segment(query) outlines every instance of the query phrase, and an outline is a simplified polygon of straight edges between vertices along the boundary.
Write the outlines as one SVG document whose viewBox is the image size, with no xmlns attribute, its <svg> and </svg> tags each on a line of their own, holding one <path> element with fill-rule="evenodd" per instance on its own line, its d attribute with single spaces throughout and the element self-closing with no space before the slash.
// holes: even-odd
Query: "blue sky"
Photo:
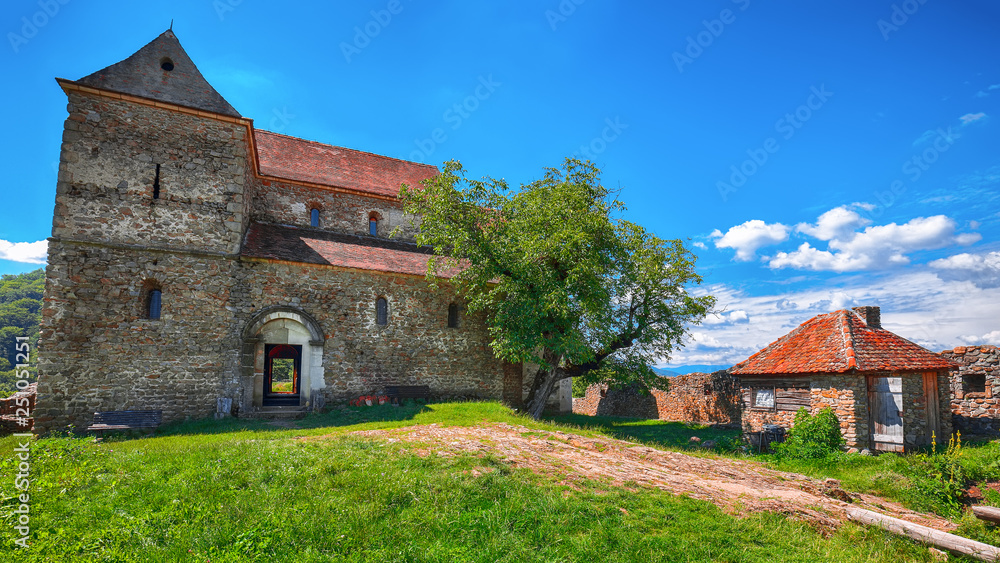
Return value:
<svg viewBox="0 0 1000 563">
<path fill-rule="evenodd" d="M 705 280 L 702 290 L 718 295 L 721 312 L 707 319 L 668 363 L 731 365 L 818 313 L 854 305 L 881 305 L 884 326 L 935 351 L 962 344 L 1000 343 L 1000 33 L 1000 5 L 992 1 L 875 0 L 822 3 L 782 1 L 622 2 L 575 0 L 495 3 L 404 0 L 273 4 L 252 0 L 129 3 L 71 0 L 7 0 L 0 9 L 6 135 L 0 139 L 4 179 L 0 189 L 6 207 L 0 227 L 0 274 L 36 269 L 50 230 L 65 99 L 53 77 L 76 79 L 123 59 L 174 23 L 174 32 L 211 84 L 257 127 L 319 141 L 433 164 L 460 159 L 473 175 L 504 177 L 512 183 L 528 182 L 570 154 L 590 158 L 603 169 L 605 185 L 621 187 L 629 218 L 664 238 L 689 238 Z"/>
</svg>

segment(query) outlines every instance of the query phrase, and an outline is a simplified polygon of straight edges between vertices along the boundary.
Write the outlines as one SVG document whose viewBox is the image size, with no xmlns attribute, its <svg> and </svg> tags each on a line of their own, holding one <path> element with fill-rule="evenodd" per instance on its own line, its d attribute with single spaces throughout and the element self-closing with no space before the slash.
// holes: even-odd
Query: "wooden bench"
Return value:
<svg viewBox="0 0 1000 563">
<path fill-rule="evenodd" d="M 385 394 L 389 397 L 392 404 L 400 404 L 407 399 L 421 400 L 427 402 L 430 397 L 430 388 L 426 385 L 420 385 L 416 386 L 385 386 Z"/>
<path fill-rule="evenodd" d="M 162 420 L 162 410 L 140 410 L 138 411 L 115 411 L 95 412 L 93 424 L 87 427 L 87 431 L 94 431 L 99 433 L 102 438 L 105 431 L 141 429 L 152 429 L 158 427 Z"/>
</svg>

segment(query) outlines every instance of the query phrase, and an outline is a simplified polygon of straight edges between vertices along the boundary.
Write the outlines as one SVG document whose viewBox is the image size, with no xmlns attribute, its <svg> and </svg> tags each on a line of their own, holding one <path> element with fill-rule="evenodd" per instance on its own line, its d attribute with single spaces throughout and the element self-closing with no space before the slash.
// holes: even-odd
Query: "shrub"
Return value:
<svg viewBox="0 0 1000 563">
<path fill-rule="evenodd" d="M 822 458 L 839 451 L 846 444 L 840 429 L 840 423 L 833 411 L 828 407 L 821 410 L 815 415 L 811 415 L 803 406 L 795 415 L 793 428 L 789 431 L 789 435 L 784 443 L 774 444 L 775 451 L 779 456 L 803 459 Z"/>
</svg>

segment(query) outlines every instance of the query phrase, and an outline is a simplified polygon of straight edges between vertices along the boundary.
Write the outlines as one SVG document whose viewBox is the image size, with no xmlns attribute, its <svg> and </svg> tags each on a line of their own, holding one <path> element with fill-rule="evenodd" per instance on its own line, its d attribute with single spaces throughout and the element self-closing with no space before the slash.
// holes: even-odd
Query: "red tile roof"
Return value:
<svg viewBox="0 0 1000 563">
<path fill-rule="evenodd" d="M 859 373 L 893 371 L 931 371 L 955 369 L 957 365 L 936 354 L 885 329 L 868 326 L 862 318 L 850 310 L 841 310 L 814 317 L 733 368 L 731 374 L 750 375 L 814 373 Z"/>
<path fill-rule="evenodd" d="M 241 254 L 246 257 L 335 266 L 385 272 L 417 275 L 424 276 L 427 271 L 427 264 L 432 255 L 431 249 L 411 243 L 365 236 L 326 232 L 317 230 L 258 223 L 250 226 Z M 457 268 L 440 272 L 442 277 L 449 278 L 458 273 Z"/>
<path fill-rule="evenodd" d="M 255 128 L 254 135 L 261 174 L 294 181 L 299 181 L 356 190 L 373 194 L 393 197 L 398 195 L 400 184 L 418 185 L 420 181 L 438 175 L 438 170 L 435 166 L 400 160 L 370 153 L 315 142 L 261 130 Z"/>
</svg>

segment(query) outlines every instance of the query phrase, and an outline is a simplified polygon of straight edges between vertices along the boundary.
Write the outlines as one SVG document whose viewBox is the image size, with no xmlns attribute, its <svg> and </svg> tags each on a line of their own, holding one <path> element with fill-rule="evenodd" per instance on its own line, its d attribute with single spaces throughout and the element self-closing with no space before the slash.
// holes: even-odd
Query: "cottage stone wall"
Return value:
<svg viewBox="0 0 1000 563">
<path fill-rule="evenodd" d="M 607 385 L 590 385 L 584 398 L 573 398 L 573 412 L 593 416 L 617 416 L 637 418 L 648 418 L 672 421 L 727 424 L 738 422 L 740 418 L 740 398 L 737 380 L 722 370 L 713 374 L 693 373 L 670 378 L 668 391 L 652 389 L 649 393 L 641 393 L 636 386 L 609 389 Z"/>
<path fill-rule="evenodd" d="M 779 390 L 795 386 L 809 388 L 809 412 L 814 415 L 827 406 L 837 415 L 847 447 L 870 448 L 870 418 L 867 375 L 818 374 L 796 380 L 775 380 Z M 888 376 L 901 376 L 902 386 L 904 449 L 908 450 L 929 444 L 932 431 L 928 414 L 928 407 L 921 373 L 911 374 L 884 374 Z M 793 427 L 797 407 L 766 409 L 751 408 L 744 398 L 743 425 L 745 431 L 754 432 L 761 430 L 763 424 L 775 424 L 788 428 Z M 940 431 L 936 436 L 939 443 L 945 442 L 952 431 L 952 423 L 947 415 L 949 411 L 948 378 L 947 373 L 936 373 L 932 375 L 937 379 L 938 397 L 931 409 L 937 409 Z M 743 385 L 746 390 L 752 384 L 744 380 Z"/>
<path fill-rule="evenodd" d="M 951 398 L 949 408 L 955 429 L 965 432 L 986 433 L 1000 433 L 1000 349 L 996 346 L 984 345 L 980 346 L 959 347 L 941 352 L 941 355 L 960 365 L 959 371 L 952 372 L 945 388 L 951 390 Z M 984 380 L 985 385 L 982 392 L 970 392 L 967 388 L 967 381 L 972 378 Z"/>
</svg>

